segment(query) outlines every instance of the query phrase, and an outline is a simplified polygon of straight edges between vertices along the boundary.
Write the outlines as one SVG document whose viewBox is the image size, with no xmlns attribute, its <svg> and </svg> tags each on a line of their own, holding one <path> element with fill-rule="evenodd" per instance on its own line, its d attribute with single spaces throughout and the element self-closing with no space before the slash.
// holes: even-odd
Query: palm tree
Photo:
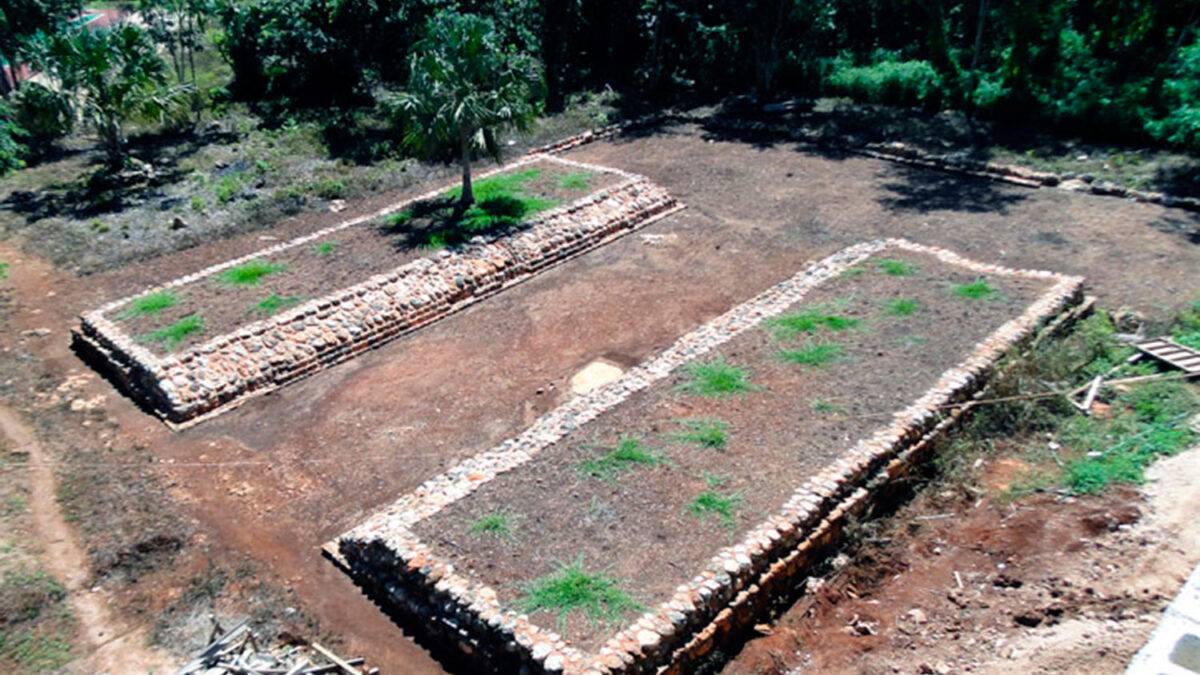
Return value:
<svg viewBox="0 0 1200 675">
<path fill-rule="evenodd" d="M 97 132 L 107 156 L 109 169 L 120 169 L 124 162 L 126 146 L 123 126 L 133 118 L 161 120 L 178 107 L 188 86 L 168 86 L 165 66 L 148 34 L 138 26 L 123 23 L 109 29 L 92 31 L 78 28 L 66 28 L 51 35 L 37 34 L 27 46 L 30 59 L 45 76 L 45 82 L 26 82 L 26 88 L 38 88 L 41 99 L 54 100 L 70 109 L 72 116 L 80 118 Z"/>
<path fill-rule="evenodd" d="M 484 150 L 497 162 L 501 162 L 501 148 L 496 135 L 506 129 L 527 130 L 540 111 L 543 83 L 540 64 L 532 57 L 511 47 L 505 48 L 492 20 L 475 15 L 442 10 L 429 19 L 423 39 L 416 44 L 411 61 L 407 91 L 398 97 L 397 104 L 405 119 L 404 141 L 409 148 L 427 156 L 447 147 L 457 152 L 462 171 L 460 213 L 473 203 L 470 160 L 476 151 Z"/>
</svg>

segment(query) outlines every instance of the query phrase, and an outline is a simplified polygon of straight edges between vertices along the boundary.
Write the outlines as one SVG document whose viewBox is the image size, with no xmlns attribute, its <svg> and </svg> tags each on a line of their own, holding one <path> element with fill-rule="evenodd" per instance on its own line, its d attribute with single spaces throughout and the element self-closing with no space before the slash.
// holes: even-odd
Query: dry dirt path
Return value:
<svg viewBox="0 0 1200 675">
<path fill-rule="evenodd" d="M 89 652 L 71 670 L 81 673 L 98 673 L 127 674 L 156 672 L 169 667 L 173 661 L 164 654 L 144 646 L 145 629 L 130 630 L 114 617 L 108 609 L 108 597 L 102 592 L 95 592 L 87 586 L 90 574 L 86 555 L 60 510 L 56 497 L 56 480 L 53 462 L 32 431 L 11 408 L 0 404 L 0 429 L 15 449 L 28 454 L 29 506 L 40 542 L 44 548 L 43 561 L 46 568 L 67 590 L 69 602 L 79 623 L 82 646 L 86 646 Z"/>
<path fill-rule="evenodd" d="M 68 667 L 69 672 L 84 674 L 131 675 L 166 671 L 174 661 L 165 653 L 145 646 L 147 630 L 145 626 L 129 627 L 109 610 L 112 601 L 105 591 L 94 591 L 87 585 L 91 576 L 86 553 L 75 532 L 67 522 L 58 504 L 55 460 L 15 409 L 0 403 L 0 431 L 14 448 L 28 454 L 29 507 L 41 546 L 43 565 L 66 589 L 72 610 L 79 623 L 78 652 L 83 656 Z M 58 360 L 72 358 L 58 327 L 67 317 L 48 315 L 33 302 L 33 298 L 53 297 L 61 281 L 50 266 L 39 260 L 21 254 L 8 246 L 0 245 L 0 259 L 14 261 L 8 281 L 19 304 L 6 329 L 15 332 L 33 330 L 32 325 L 54 325 L 58 340 L 49 341 L 49 349 Z"/>
</svg>

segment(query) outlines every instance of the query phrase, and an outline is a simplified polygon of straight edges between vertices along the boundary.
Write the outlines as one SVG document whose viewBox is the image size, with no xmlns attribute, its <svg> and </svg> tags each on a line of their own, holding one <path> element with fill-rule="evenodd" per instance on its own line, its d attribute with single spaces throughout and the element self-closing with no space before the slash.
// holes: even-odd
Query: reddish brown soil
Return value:
<svg viewBox="0 0 1200 675">
<path fill-rule="evenodd" d="M 680 390 L 691 379 L 680 370 L 573 433 L 518 469 L 506 473 L 414 528 L 436 551 L 498 592 L 502 602 L 518 607 L 528 585 L 563 562 L 582 558 L 590 570 L 602 569 L 621 580 L 626 590 L 647 607 L 664 602 L 678 585 L 697 575 L 720 548 L 740 540 L 749 529 L 780 510 L 795 489 L 930 388 L 944 370 L 965 359 L 979 341 L 1017 315 L 1049 286 L 1048 282 L 990 276 L 986 281 L 1001 294 L 994 300 L 965 300 L 951 295 L 952 287 L 979 279 L 977 274 L 923 255 L 888 253 L 887 257 L 915 265 L 912 276 L 889 276 L 877 270 L 874 256 L 855 269 L 864 271 L 824 283 L 788 312 L 815 308 L 860 322 L 855 329 L 780 339 L 771 325 L 743 333 L 700 361 L 720 360 L 746 369 L 759 392 L 708 398 Z M 608 477 L 587 473 L 580 464 L 614 448 L 624 438 L 639 438 L 643 447 L 661 457 L 657 466 L 629 465 L 624 473 Z M 622 625 L 602 625 L 574 612 L 557 626 L 555 611 L 532 612 L 532 621 L 561 632 L 577 647 L 595 651 Z M 713 419 L 728 424 L 727 445 L 721 452 L 670 441 L 680 418 Z M 703 522 L 688 510 L 691 502 L 708 489 L 707 478 L 714 476 L 724 481 L 714 492 L 739 498 L 738 511 L 727 527 L 713 514 Z M 844 357 L 820 368 L 782 362 L 778 352 L 812 344 L 837 344 L 845 350 Z M 513 522 L 509 539 L 470 532 L 473 523 L 483 514 L 506 513 Z M 913 299 L 921 309 L 909 317 L 885 316 L 884 307 L 895 298 Z M 837 411 L 814 409 L 814 401 L 839 407 Z"/>
<path fill-rule="evenodd" d="M 422 235 L 435 225 L 432 217 L 416 217 L 400 228 L 387 228 L 384 222 L 367 222 L 255 261 L 280 266 L 279 270 L 266 275 L 254 284 L 232 285 L 216 274 L 172 290 L 178 297 L 175 305 L 152 314 L 135 315 L 119 310 L 113 318 L 132 336 L 144 336 L 189 316 L 199 316 L 204 328 L 180 341 L 174 351 L 203 342 L 301 302 L 333 293 L 422 257 L 436 255 L 436 251 L 422 244 Z M 523 194 L 558 204 L 568 203 L 618 182 L 619 174 L 589 172 L 588 186 L 582 189 L 563 187 L 562 178 L 582 171 L 555 162 L 539 161 L 521 168 L 538 170 L 538 175 L 523 185 Z M 272 296 L 287 303 L 268 312 L 257 305 Z M 148 345 L 158 351 L 168 351 L 163 343 L 149 340 Z M 317 249 L 322 244 L 329 245 L 328 249 Z"/>
<path fill-rule="evenodd" d="M 850 557 L 840 557 L 840 569 L 808 586 L 815 589 L 754 640 L 723 670 L 730 675 L 802 673 L 1008 673 L 1067 674 L 1122 673 L 1132 654 L 1144 643 L 1162 610 L 1200 553 L 1194 543 L 1179 543 L 1197 532 L 1194 514 L 1174 504 L 1182 499 L 1194 507 L 1198 498 L 1177 492 L 1190 481 L 1167 479 L 1173 473 L 1193 471 L 1200 465 L 1200 449 L 1154 467 L 1148 500 L 1138 489 L 1117 489 L 1106 495 L 1078 500 L 1041 495 L 1012 504 L 996 500 L 986 488 L 982 498 L 963 499 L 961 491 L 934 490 L 918 498 L 869 535 L 869 542 Z M 984 486 L 1003 479 L 1009 460 L 1002 454 L 993 461 L 983 460 L 967 483 Z"/>
<path fill-rule="evenodd" d="M 250 556 L 270 571 L 265 581 L 294 588 L 299 605 L 346 639 L 341 652 L 365 654 L 386 673 L 438 673 L 441 665 L 393 625 L 317 552 L 319 546 L 449 466 L 512 435 L 566 397 L 570 375 L 599 356 L 629 366 L 667 347 L 677 336 L 793 273 L 804 262 L 866 238 L 898 235 L 954 249 L 974 259 L 1086 275 L 1105 306 L 1129 305 L 1157 317 L 1190 297 L 1199 284 L 1200 249 L 1176 223 L 1199 225 L 1195 216 L 1155 206 L 1053 190 L 1036 190 L 905 168 L 878 160 L 821 156 L 799 146 L 752 144 L 706 137 L 690 128 L 676 127 L 585 147 L 569 157 L 644 173 L 690 207 L 652 225 L 641 234 L 616 241 L 410 336 L 177 435 L 170 432 L 94 377 L 78 390 L 79 397 L 106 396 L 105 412 L 116 426 L 82 426 L 90 414 L 32 404 L 36 390 L 87 370 L 68 349 L 68 332 L 78 313 L 112 298 L 263 247 L 269 236 L 281 241 L 429 190 L 429 184 L 353 204 L 341 214 L 310 214 L 283 222 L 270 233 L 230 238 L 80 280 L 52 270 L 0 245 L 0 258 L 12 263 L 10 286 L 18 304 L 0 337 L 7 372 L 29 373 L 1 386 L 33 416 L 63 462 L 79 447 L 104 448 L 106 462 L 140 460 L 171 486 L 163 497 L 190 516 L 200 534 L 179 557 L 187 566 L 167 571 L 152 588 L 142 584 L 124 591 L 122 607 L 137 607 L 136 597 L 175 594 L 208 555 L 217 560 Z M 1108 551 L 1114 558 L 1138 555 L 1140 548 L 1122 545 Z M 23 330 L 50 328 L 47 338 L 22 338 Z M 1044 521 L 1056 516 L 1057 503 L 1039 508 Z"/>
</svg>

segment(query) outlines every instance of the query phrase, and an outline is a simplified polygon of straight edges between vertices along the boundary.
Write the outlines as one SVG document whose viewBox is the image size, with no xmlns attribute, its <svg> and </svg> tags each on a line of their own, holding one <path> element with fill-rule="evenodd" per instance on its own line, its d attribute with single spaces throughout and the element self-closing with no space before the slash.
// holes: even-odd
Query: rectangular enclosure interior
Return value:
<svg viewBox="0 0 1200 675">
<path fill-rule="evenodd" d="M 672 348 L 597 391 L 570 401 L 522 434 L 432 480 L 326 548 L 328 553 L 396 610 L 436 616 L 451 630 L 469 636 L 474 648 L 547 671 L 618 672 L 661 665 L 678 656 L 738 593 L 811 535 L 818 523 L 884 465 L 931 431 L 949 414 L 944 408 L 979 389 L 1001 354 L 1079 298 L 1081 280 L 1045 272 L 1016 271 L 965 260 L 945 251 L 890 239 L 858 245 L 805 268 L 800 273 L 680 339 Z"/>
<path fill-rule="evenodd" d="M 641 176 L 546 155 L 535 155 L 475 178 L 475 204 L 465 211 L 457 207 L 460 189 L 453 185 L 338 225 L 175 280 L 84 314 L 75 335 L 77 343 L 146 405 L 174 422 L 191 419 L 319 370 L 428 323 L 562 261 L 629 232 L 679 207 L 668 193 Z"/>
</svg>

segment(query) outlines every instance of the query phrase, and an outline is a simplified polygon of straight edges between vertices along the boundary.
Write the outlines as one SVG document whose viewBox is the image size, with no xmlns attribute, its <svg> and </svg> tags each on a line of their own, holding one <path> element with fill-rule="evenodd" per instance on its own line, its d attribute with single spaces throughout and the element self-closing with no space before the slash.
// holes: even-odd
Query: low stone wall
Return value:
<svg viewBox="0 0 1200 675">
<path fill-rule="evenodd" d="M 947 251 L 900 240 L 882 240 L 853 246 L 809 266 L 793 277 L 681 338 L 671 347 L 608 385 L 572 400 L 543 417 L 521 434 L 433 479 L 325 547 L 325 554 L 352 576 L 387 611 L 416 618 L 423 627 L 506 673 L 519 667 L 533 672 L 596 673 L 648 672 L 666 667 L 675 672 L 688 672 L 734 630 L 753 619 L 774 594 L 786 588 L 816 561 L 818 553 L 843 518 L 865 501 L 880 480 L 904 468 L 910 456 L 929 444 L 957 415 L 955 408 L 981 390 L 1008 349 L 1032 337 L 1052 318 L 1082 300 L 1082 279 L 1048 272 L 1014 270 L 965 260 Z M 943 373 L 938 383 L 869 438 L 848 449 L 838 460 L 797 488 L 784 507 L 751 530 L 740 543 L 722 549 L 696 577 L 677 588 L 675 596 L 644 614 L 594 652 L 585 652 L 498 602 L 496 591 L 461 574 L 414 534 L 411 527 L 506 471 L 516 469 L 569 433 L 684 365 L 795 304 L 813 288 L 872 255 L 891 248 L 920 252 L 983 274 L 1020 276 L 1051 281 L 1053 286 L 1022 313 L 981 342 L 967 360 Z"/>
<path fill-rule="evenodd" d="M 74 337 L 78 346 L 146 406 L 175 424 L 191 421 L 330 366 L 421 327 L 574 256 L 615 239 L 681 207 L 664 189 L 639 176 L 555 158 L 557 162 L 623 175 L 623 182 L 548 213 L 516 230 L 501 235 L 473 238 L 469 244 L 409 263 L 391 271 L 172 355 L 159 357 L 126 333 L 109 317 L 130 301 L 128 297 L 83 315 Z M 383 211 L 172 281 L 161 288 L 183 285 L 248 260 L 311 241 L 441 193 L 441 190 L 391 206 Z"/>
</svg>

